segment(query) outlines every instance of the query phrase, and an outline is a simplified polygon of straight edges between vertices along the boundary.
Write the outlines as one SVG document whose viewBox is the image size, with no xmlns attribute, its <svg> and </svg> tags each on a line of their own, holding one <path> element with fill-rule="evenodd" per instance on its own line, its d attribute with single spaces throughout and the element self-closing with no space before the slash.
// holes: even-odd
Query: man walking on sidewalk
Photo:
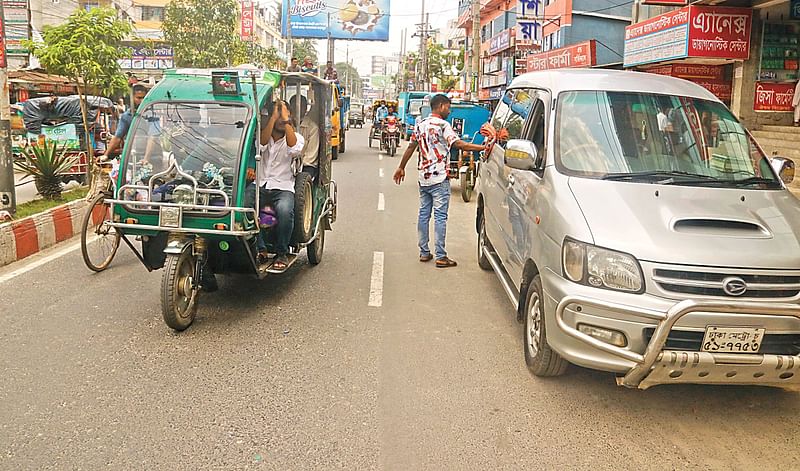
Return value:
<svg viewBox="0 0 800 471">
<path fill-rule="evenodd" d="M 421 263 L 434 259 L 429 248 L 429 227 L 432 211 L 435 224 L 434 233 L 436 268 L 456 267 L 457 263 L 448 257 L 445 248 L 446 227 L 450 196 L 450 186 L 448 178 L 450 147 L 465 151 L 485 151 L 485 146 L 463 142 L 446 119 L 450 112 L 451 101 L 446 95 L 438 94 L 430 99 L 431 115 L 425 119 L 417 121 L 408 147 L 393 177 L 394 181 L 399 185 L 405 177 L 405 167 L 416 149 L 420 150 L 418 162 L 418 179 L 420 198 L 420 205 L 418 223 L 418 237 Z"/>
</svg>

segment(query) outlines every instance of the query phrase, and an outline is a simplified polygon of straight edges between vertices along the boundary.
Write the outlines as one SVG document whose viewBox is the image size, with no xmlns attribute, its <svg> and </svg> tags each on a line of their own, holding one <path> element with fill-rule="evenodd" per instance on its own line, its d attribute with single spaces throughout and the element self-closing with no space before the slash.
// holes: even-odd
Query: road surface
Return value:
<svg viewBox="0 0 800 471">
<path fill-rule="evenodd" d="M 184 333 L 173 333 L 162 322 L 159 302 L 160 272 L 148 273 L 123 245 L 110 270 L 96 275 L 84 268 L 74 240 L 0 272 L 0 469 L 188 469 L 764 469 L 800 468 L 795 445 L 800 432 L 800 395 L 768 388 L 683 386 L 636 391 L 617 388 L 612 375 L 574 367 L 562 378 L 539 379 L 529 375 L 522 358 L 521 331 L 496 277 L 476 265 L 475 204 L 452 198 L 447 248 L 459 267 L 445 270 L 417 261 L 415 218 L 418 198 L 412 164 L 405 184 L 395 187 L 390 178 L 398 160 L 366 148 L 367 130 L 351 130 L 348 135 L 348 150 L 333 166 L 340 189 L 339 220 L 327 238 L 323 262 L 315 268 L 301 262 L 283 276 L 260 281 L 242 277 L 220 278 L 221 290 L 203 297 L 196 322 Z"/>
</svg>

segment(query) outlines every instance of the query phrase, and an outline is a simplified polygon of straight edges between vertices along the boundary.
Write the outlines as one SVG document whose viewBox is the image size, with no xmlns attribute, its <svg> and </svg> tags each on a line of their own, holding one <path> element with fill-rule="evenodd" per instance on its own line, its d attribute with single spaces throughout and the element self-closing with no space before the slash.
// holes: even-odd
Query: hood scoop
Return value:
<svg viewBox="0 0 800 471">
<path fill-rule="evenodd" d="M 771 232 L 765 227 L 758 223 L 750 221 L 713 218 L 684 218 L 673 221 L 672 228 L 673 231 L 686 234 L 715 236 L 720 237 L 753 238 L 765 239 L 772 238 Z"/>
</svg>

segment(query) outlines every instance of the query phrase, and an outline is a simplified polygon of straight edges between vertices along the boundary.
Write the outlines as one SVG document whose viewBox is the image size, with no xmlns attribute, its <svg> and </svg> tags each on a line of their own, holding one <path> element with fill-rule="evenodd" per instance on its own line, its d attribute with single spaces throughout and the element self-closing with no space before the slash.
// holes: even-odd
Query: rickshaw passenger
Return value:
<svg viewBox="0 0 800 471">
<path fill-rule="evenodd" d="M 295 177 L 292 165 L 293 160 L 301 155 L 304 144 L 303 136 L 294 130 L 289 107 L 280 100 L 276 100 L 269 118 L 260 138 L 262 159 L 256 173 L 261 207 L 272 205 L 277 217 L 275 249 L 276 256 L 272 267 L 277 270 L 285 270 L 288 265 L 289 244 L 294 227 L 294 191 Z M 267 247 L 262 231 L 257 240 L 260 263 L 266 261 Z M 250 185 L 246 194 L 248 206 L 255 207 L 255 185 Z"/>
<path fill-rule="evenodd" d="M 316 105 L 316 101 L 312 102 L 311 107 L 308 109 L 307 98 L 300 94 L 300 107 L 301 119 L 299 129 L 300 134 L 304 137 L 305 142 L 302 157 L 302 171 L 307 173 L 311 176 L 313 181 L 317 182 L 319 171 L 318 167 L 319 159 L 319 126 L 315 118 L 318 112 Z M 296 95 L 290 99 L 290 110 L 296 110 Z"/>
</svg>

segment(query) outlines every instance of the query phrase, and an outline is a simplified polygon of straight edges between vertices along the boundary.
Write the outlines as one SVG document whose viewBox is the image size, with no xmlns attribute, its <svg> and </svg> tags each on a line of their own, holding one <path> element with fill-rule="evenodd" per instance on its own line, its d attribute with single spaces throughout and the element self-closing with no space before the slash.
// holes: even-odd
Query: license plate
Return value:
<svg viewBox="0 0 800 471">
<path fill-rule="evenodd" d="M 761 328 L 707 326 L 701 350 L 708 352 L 737 353 L 755 353 L 759 351 L 764 335 L 765 329 Z"/>
</svg>

